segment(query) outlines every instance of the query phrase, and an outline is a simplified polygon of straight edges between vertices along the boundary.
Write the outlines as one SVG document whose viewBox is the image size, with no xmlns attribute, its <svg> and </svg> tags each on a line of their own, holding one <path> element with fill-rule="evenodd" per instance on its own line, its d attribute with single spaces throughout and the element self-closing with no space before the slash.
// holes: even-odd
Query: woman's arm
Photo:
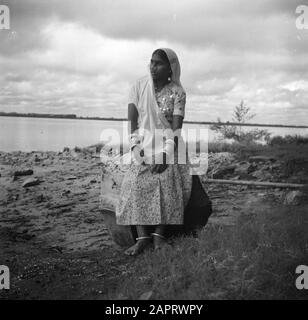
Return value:
<svg viewBox="0 0 308 320">
<path fill-rule="evenodd" d="M 178 130 L 180 134 L 180 129 L 182 129 L 183 121 L 184 117 L 179 115 L 173 115 L 172 128 L 173 132 L 177 131 Z M 174 150 L 175 152 L 178 146 L 178 137 L 176 134 L 174 137 L 175 146 L 175 150 Z"/>
<path fill-rule="evenodd" d="M 134 103 L 129 103 L 128 106 L 128 120 L 130 124 L 130 134 L 133 134 L 138 128 L 138 115 L 139 117 L 138 111 Z M 143 161 L 142 157 L 144 156 L 144 152 L 142 148 L 139 144 L 131 140 L 131 145 L 130 147 L 133 152 L 134 158 L 137 163 L 143 163 Z"/>
<path fill-rule="evenodd" d="M 138 128 L 138 111 L 135 105 L 136 104 L 130 103 L 128 105 L 128 121 L 130 122 L 131 128 L 131 132 L 129 133 L 134 133 Z"/>
</svg>

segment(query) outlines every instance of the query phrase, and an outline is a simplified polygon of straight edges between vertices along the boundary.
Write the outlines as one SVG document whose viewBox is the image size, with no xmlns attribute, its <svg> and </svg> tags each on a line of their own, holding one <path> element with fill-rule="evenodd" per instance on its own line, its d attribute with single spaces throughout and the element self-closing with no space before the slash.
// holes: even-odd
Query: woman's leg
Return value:
<svg viewBox="0 0 308 320">
<path fill-rule="evenodd" d="M 125 254 L 130 255 L 136 255 L 140 253 L 150 244 L 151 240 L 150 232 L 151 230 L 150 226 L 138 225 L 136 227 L 138 236 L 137 241 L 136 243 L 125 251 Z"/>
<path fill-rule="evenodd" d="M 156 250 L 161 248 L 164 246 L 169 245 L 166 240 L 165 236 L 167 225 L 157 225 L 154 230 L 155 230 L 153 234 L 152 232 L 154 246 L 154 250 L 155 248 Z"/>
</svg>

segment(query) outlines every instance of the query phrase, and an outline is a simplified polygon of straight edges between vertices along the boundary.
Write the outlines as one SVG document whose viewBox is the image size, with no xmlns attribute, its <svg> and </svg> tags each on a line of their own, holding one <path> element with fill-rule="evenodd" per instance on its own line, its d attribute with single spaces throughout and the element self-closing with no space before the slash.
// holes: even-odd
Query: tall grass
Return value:
<svg viewBox="0 0 308 320">
<path fill-rule="evenodd" d="M 209 224 L 202 230 L 197 238 L 189 237 L 183 237 L 174 240 L 173 246 L 158 253 L 150 250 L 137 257 L 133 263 L 126 277 L 118 281 L 122 284 L 107 296 L 113 299 L 120 295 L 128 299 L 138 299 L 142 293 L 152 291 L 151 299 L 305 299 L 305 293 L 295 289 L 295 268 L 301 264 L 307 264 L 308 246 L 307 219 L 306 215 L 308 207 L 299 207 L 296 212 L 288 207 L 283 207 L 267 212 L 260 207 L 255 209 L 253 214 L 240 216 L 235 226 L 229 226 Z"/>
</svg>

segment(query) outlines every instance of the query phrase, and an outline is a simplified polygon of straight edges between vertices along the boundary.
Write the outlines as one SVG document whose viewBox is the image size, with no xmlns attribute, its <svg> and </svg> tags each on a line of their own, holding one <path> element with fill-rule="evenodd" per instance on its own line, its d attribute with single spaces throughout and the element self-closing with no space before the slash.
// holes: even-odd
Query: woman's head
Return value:
<svg viewBox="0 0 308 320">
<path fill-rule="evenodd" d="M 162 80 L 167 81 L 168 78 L 171 78 L 172 74 L 172 71 L 168 57 L 165 51 L 161 49 L 158 49 L 153 52 L 150 65 L 150 69 L 153 80 Z"/>
</svg>

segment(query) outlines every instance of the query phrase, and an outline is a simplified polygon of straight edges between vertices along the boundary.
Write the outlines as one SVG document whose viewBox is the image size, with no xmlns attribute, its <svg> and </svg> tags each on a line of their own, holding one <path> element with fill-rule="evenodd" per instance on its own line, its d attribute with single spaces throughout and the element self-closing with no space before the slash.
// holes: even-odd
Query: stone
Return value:
<svg viewBox="0 0 308 320">
<path fill-rule="evenodd" d="M 227 165 L 229 166 L 224 166 L 217 169 L 212 173 L 212 177 L 215 179 L 219 179 L 224 177 L 224 176 L 228 174 L 232 174 L 234 171 L 236 167 L 236 165 Z"/>
<path fill-rule="evenodd" d="M 259 181 L 268 181 L 272 180 L 272 175 L 268 172 L 262 170 L 258 170 L 254 172 L 250 175 L 255 178 Z"/>
<path fill-rule="evenodd" d="M 138 300 L 150 300 L 151 296 L 152 298 L 153 292 L 154 291 L 150 291 L 146 292 L 143 292 L 145 293 L 141 294 Z"/>
<path fill-rule="evenodd" d="M 74 180 L 78 178 L 75 176 L 70 176 L 65 179 L 70 180 Z"/>
<path fill-rule="evenodd" d="M 24 169 L 26 170 L 15 171 L 13 174 L 14 177 L 20 176 L 31 175 L 33 174 L 33 170 L 31 169 Z"/>
<path fill-rule="evenodd" d="M 37 185 L 41 183 L 42 181 L 37 178 L 30 178 L 26 180 L 25 180 L 22 185 L 22 187 L 29 187 Z"/>
<path fill-rule="evenodd" d="M 94 145 L 93 147 L 89 147 L 87 148 L 87 152 L 89 152 L 91 154 L 95 153 L 93 154 L 95 154 L 97 149 Z"/>
<path fill-rule="evenodd" d="M 253 156 L 249 157 L 249 162 L 269 162 L 267 161 L 271 162 L 275 162 L 277 160 L 273 157 L 265 156 Z"/>
<path fill-rule="evenodd" d="M 307 195 L 301 191 L 297 190 L 294 190 L 287 193 L 284 200 L 284 204 L 289 205 L 298 205 L 302 203 L 306 200 L 307 200 Z"/>
<path fill-rule="evenodd" d="M 44 195 L 42 194 L 40 194 L 36 197 L 35 198 L 36 203 L 41 203 L 45 201 L 46 200 Z"/>
<path fill-rule="evenodd" d="M 243 177 L 243 176 L 245 177 L 256 169 L 256 165 L 255 167 L 253 164 L 245 162 L 246 163 L 242 163 L 237 166 L 234 171 L 235 174 L 240 176 Z"/>
</svg>

